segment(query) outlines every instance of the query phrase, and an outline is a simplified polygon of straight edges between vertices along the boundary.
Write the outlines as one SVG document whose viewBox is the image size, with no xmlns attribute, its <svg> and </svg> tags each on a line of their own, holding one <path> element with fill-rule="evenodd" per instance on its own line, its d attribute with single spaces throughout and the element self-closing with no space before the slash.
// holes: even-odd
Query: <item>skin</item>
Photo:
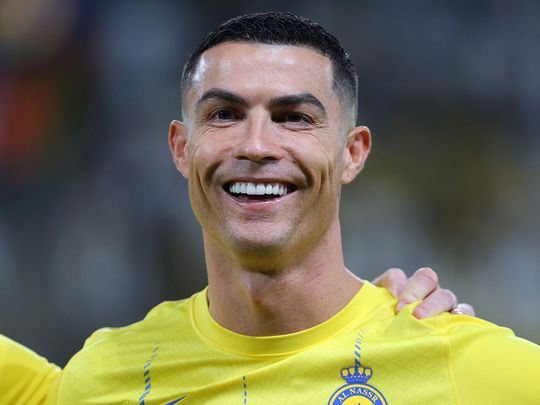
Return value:
<svg viewBox="0 0 540 405">
<path fill-rule="evenodd" d="M 214 319 L 223 326 L 238 333 L 259 336 L 292 333 L 321 323 L 339 311 L 362 286 L 362 281 L 346 269 L 343 260 L 338 214 L 341 185 L 351 182 L 362 169 L 370 150 L 371 138 L 367 127 L 349 128 L 339 102 L 332 89 L 332 73 L 329 60 L 313 51 L 297 47 L 226 43 L 205 52 L 198 67 L 193 85 L 186 95 L 185 124 L 174 120 L 170 128 L 169 143 L 177 169 L 188 179 L 191 205 L 202 227 L 209 283 L 209 309 Z M 451 292 L 439 288 L 436 274 L 429 268 L 419 269 L 408 282 L 402 270 L 390 269 L 373 282 L 397 296 L 401 306 L 427 297 L 416 309 L 418 318 L 453 309 L 459 313 L 474 315 L 472 308 L 466 304 L 456 305 L 456 298 Z M 235 200 L 223 190 L 223 184 L 232 180 L 262 180 L 282 181 L 296 188 L 296 192 L 270 203 L 244 204 Z M 28 351 L 10 341 L 4 341 L 11 349 L 29 355 Z M 46 380 L 41 380 L 46 389 L 51 388 Z"/>
<path fill-rule="evenodd" d="M 208 296 L 210 313 L 219 324 L 237 333 L 260 336 L 290 333 L 308 328 L 327 320 L 345 306 L 362 286 L 362 281 L 346 269 L 343 258 L 339 218 L 340 187 L 352 181 L 362 169 L 371 148 L 371 136 L 368 128 L 362 126 L 352 127 L 346 122 L 340 102 L 332 87 L 333 77 L 331 61 L 323 55 L 304 47 L 229 42 L 214 47 L 203 53 L 196 69 L 193 82 L 184 99 L 184 123 L 172 121 L 169 137 L 170 148 L 177 168 L 188 181 L 191 206 L 202 227 L 209 284 Z M 279 183 L 295 191 L 275 200 L 249 203 L 235 198 L 224 190 L 233 181 Z"/>
</svg>

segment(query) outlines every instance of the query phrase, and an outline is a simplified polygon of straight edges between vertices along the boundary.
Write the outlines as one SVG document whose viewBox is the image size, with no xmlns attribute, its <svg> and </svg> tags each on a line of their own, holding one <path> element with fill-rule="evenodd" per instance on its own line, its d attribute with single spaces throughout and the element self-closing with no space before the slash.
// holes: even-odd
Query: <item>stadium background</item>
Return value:
<svg viewBox="0 0 540 405">
<path fill-rule="evenodd" d="M 363 174 L 344 191 L 342 215 L 346 258 L 350 268 L 368 280 L 392 265 L 409 271 L 428 264 L 439 272 L 443 284 L 474 305 L 480 316 L 511 327 L 520 335 L 540 344 L 540 46 L 540 1 L 340 2 L 286 1 L 181 1 L 1 0 L 0 5 L 0 331 L 63 365 L 96 327 L 123 325 L 137 320 L 160 301 L 188 296 L 205 285 L 200 233 L 187 202 L 186 183 L 174 169 L 167 147 L 168 122 L 180 116 L 179 75 L 187 56 L 201 36 L 227 18 L 250 11 L 284 9 L 315 19 L 337 36 L 356 62 L 360 77 L 360 121 L 370 126 L 374 134 L 374 149 Z"/>
</svg>

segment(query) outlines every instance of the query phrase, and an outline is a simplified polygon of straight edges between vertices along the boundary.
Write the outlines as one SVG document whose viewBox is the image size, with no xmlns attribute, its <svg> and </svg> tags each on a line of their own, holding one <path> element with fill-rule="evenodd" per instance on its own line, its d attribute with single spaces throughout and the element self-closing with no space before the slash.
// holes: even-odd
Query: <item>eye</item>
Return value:
<svg viewBox="0 0 540 405">
<path fill-rule="evenodd" d="M 295 113 L 287 113 L 285 117 L 285 121 L 297 123 L 300 122 L 307 121 L 305 116 L 303 114 Z"/>
<path fill-rule="evenodd" d="M 277 114 L 273 117 L 274 122 L 293 124 L 297 126 L 300 125 L 311 125 L 312 121 L 306 114 L 295 112 L 285 112 Z"/>
<path fill-rule="evenodd" d="M 210 115 L 210 119 L 214 121 L 233 121 L 241 118 L 239 113 L 234 110 L 230 108 L 218 108 L 214 110 L 213 110 Z"/>
</svg>

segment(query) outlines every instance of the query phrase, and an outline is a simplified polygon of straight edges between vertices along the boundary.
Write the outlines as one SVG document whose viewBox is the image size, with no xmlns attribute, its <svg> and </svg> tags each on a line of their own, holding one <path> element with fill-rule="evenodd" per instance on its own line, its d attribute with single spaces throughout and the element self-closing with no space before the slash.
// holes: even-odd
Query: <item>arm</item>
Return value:
<svg viewBox="0 0 540 405">
<path fill-rule="evenodd" d="M 38 355 L 32 351 L 8 338 L 0 334 L 0 403 L 14 405 L 34 405 L 43 404 L 51 386 L 59 376 L 61 371 L 56 365 L 50 363 L 44 358 Z"/>
<path fill-rule="evenodd" d="M 438 275 L 430 268 L 422 268 L 418 270 L 408 279 L 403 271 L 397 268 L 391 268 L 373 281 L 373 284 L 385 288 L 393 295 L 399 299 L 396 308 L 397 313 L 406 305 L 418 301 L 423 301 L 413 310 L 413 315 L 420 319 L 428 317 L 445 312 L 474 316 L 475 314 L 473 307 L 468 304 L 462 303 L 458 304 L 457 299 L 452 291 L 445 289 L 441 289 L 438 283 Z"/>
</svg>

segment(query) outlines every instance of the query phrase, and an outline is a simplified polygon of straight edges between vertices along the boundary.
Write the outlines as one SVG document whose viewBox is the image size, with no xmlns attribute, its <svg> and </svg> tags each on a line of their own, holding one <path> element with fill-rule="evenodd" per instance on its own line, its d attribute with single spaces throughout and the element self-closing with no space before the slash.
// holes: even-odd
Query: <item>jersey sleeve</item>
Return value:
<svg viewBox="0 0 540 405">
<path fill-rule="evenodd" d="M 485 325 L 463 325 L 455 329 L 450 335 L 449 353 L 451 374 L 454 379 L 458 397 L 463 405 L 484 403 L 511 404 L 540 404 L 540 385 L 537 380 L 540 375 L 540 346 L 526 340 L 516 337 L 510 329 L 499 327 L 485 322 Z"/>
<path fill-rule="evenodd" d="M 61 372 L 59 367 L 49 362 L 44 358 L 20 344 L 0 334 L 0 404 L 21 405 L 35 405 L 44 403 L 53 383 L 59 378 Z"/>
</svg>

